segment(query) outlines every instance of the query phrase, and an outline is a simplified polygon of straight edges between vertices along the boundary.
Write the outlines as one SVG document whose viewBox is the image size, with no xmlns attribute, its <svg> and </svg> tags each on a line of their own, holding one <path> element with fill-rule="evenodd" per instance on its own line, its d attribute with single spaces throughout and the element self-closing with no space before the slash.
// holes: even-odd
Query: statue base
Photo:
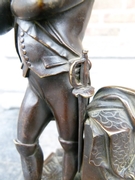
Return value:
<svg viewBox="0 0 135 180">
<path fill-rule="evenodd" d="M 40 180 L 61 180 L 62 178 L 62 170 L 63 154 L 63 150 L 61 149 L 59 149 L 55 152 L 57 153 L 51 153 L 44 162 L 43 166 L 42 179 Z M 81 180 L 81 177 L 79 173 L 77 173 L 76 178 L 75 176 L 74 180 Z"/>
</svg>

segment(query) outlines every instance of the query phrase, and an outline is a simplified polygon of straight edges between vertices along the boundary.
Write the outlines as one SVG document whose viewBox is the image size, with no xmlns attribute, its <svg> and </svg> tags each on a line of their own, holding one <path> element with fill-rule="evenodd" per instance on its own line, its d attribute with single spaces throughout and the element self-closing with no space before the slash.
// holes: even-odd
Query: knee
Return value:
<svg viewBox="0 0 135 180">
<path fill-rule="evenodd" d="M 78 142 L 76 141 L 68 141 L 61 138 L 59 138 L 59 141 L 61 145 L 65 152 L 76 152 L 78 149 Z"/>
<path fill-rule="evenodd" d="M 26 157 L 32 156 L 34 153 L 35 155 L 35 152 L 41 147 L 37 144 L 39 143 L 30 144 L 26 144 L 19 142 L 21 141 L 15 140 L 14 141 L 15 145 L 17 150 L 21 156 Z"/>
</svg>

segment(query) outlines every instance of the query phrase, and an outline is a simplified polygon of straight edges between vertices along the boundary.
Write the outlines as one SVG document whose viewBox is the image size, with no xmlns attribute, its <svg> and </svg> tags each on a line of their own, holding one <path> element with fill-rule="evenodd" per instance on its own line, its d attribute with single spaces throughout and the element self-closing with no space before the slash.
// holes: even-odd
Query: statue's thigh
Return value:
<svg viewBox="0 0 135 180">
<path fill-rule="evenodd" d="M 38 101 L 38 105 L 37 102 L 37 96 L 36 99 L 36 103 L 34 103 L 34 105 L 30 106 L 33 108 L 30 110 L 38 116 L 39 113 L 38 121 L 39 121 L 39 117 L 41 118 L 40 122 L 45 121 L 42 119 L 45 115 L 46 116 L 50 118 L 50 110 L 51 108 L 51 110 L 56 120 L 59 134 L 59 136 L 65 140 L 70 141 L 70 140 L 75 141 L 77 141 L 78 127 L 78 105 L 77 98 L 72 94 L 72 90 L 73 88 L 70 83 L 69 80 L 69 76 L 68 72 L 66 73 L 61 73 L 54 76 L 51 76 L 43 78 L 39 78 L 36 74 L 31 71 L 30 74 L 29 79 L 31 83 L 35 88 L 36 85 L 36 89 L 44 99 L 44 101 L 46 101 L 50 108 L 49 110 L 47 105 L 46 104 L 42 105 L 43 103 L 39 98 Z M 43 111 L 44 115 L 41 116 L 41 115 Z M 35 112 L 35 109 L 37 109 L 37 112 Z M 31 117 L 31 112 L 29 116 Z M 27 112 L 27 108 L 25 108 L 26 110 Z M 37 125 L 34 126 L 37 127 Z"/>
<path fill-rule="evenodd" d="M 34 143 L 38 138 L 42 131 L 48 123 L 52 118 L 52 114 L 48 106 L 44 100 L 43 100 L 34 93 L 30 87 L 28 87 L 25 94 L 20 110 L 18 121 L 18 131 L 17 135 L 18 140 L 22 142 L 23 143 Z"/>
<path fill-rule="evenodd" d="M 64 76 L 64 78 L 62 79 L 57 78 L 57 84 L 59 84 L 59 85 L 56 89 L 56 85 L 54 88 L 52 82 L 52 89 L 55 89 L 55 93 L 51 93 L 51 95 L 46 96 L 47 100 L 49 103 L 51 107 L 53 113 L 56 120 L 57 125 L 59 134 L 59 136 L 65 140 L 70 141 L 77 141 L 78 127 L 78 104 L 77 99 L 72 93 L 72 87 L 68 81 L 68 76 Z M 47 98 L 50 97 L 52 98 Z M 65 83 L 66 82 L 68 83 Z"/>
</svg>

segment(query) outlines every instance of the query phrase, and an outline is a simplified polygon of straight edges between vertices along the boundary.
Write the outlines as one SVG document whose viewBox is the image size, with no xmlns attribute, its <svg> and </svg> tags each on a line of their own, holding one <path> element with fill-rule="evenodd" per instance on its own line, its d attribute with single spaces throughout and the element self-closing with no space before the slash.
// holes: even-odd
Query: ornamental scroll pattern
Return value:
<svg viewBox="0 0 135 180">
<path fill-rule="evenodd" d="M 133 167 L 135 163 L 134 136 L 133 129 L 132 127 L 129 118 L 123 109 L 112 109 L 108 108 L 104 109 L 100 108 L 102 109 L 97 109 L 93 111 L 89 111 L 90 121 L 89 119 L 90 126 L 93 132 L 93 148 L 91 153 L 89 162 L 94 165 L 100 167 L 105 178 L 105 180 L 135 179 L 133 177 L 135 176 L 134 171 L 132 167 Z"/>
</svg>

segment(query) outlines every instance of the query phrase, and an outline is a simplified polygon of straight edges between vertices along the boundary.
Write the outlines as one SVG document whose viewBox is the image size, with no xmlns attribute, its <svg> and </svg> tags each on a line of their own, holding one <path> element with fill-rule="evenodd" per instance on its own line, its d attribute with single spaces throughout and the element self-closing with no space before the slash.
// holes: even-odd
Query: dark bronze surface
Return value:
<svg viewBox="0 0 135 180">
<path fill-rule="evenodd" d="M 62 164 L 63 154 L 63 150 L 61 149 L 59 149 L 55 152 L 57 153 L 51 153 L 48 157 L 44 162 L 43 167 L 42 180 L 61 180 L 62 176 Z M 75 180 L 81 180 L 81 178 L 80 173 L 77 173 L 74 179 Z"/>
<path fill-rule="evenodd" d="M 70 80 L 71 84 L 74 88 L 72 92 L 78 99 L 78 172 L 82 171 L 81 170 L 82 161 L 83 149 L 83 140 L 84 124 L 87 114 L 86 109 L 89 102 L 89 98 L 94 95 L 94 89 L 91 85 L 90 74 L 89 76 L 89 71 L 91 67 L 91 63 L 89 59 L 88 58 L 88 53 L 87 51 L 83 51 L 83 54 L 81 59 L 72 63 L 70 69 Z M 80 70 L 78 83 L 76 79 L 75 81 L 76 68 L 79 64 L 80 66 Z"/>
<path fill-rule="evenodd" d="M 15 35 L 15 46 L 22 65 L 23 76 L 28 78 L 28 85 L 20 110 L 18 121 L 17 134 L 17 138 L 14 142 L 21 157 L 22 167 L 25 180 L 35 180 L 48 179 L 53 180 L 57 179 L 67 180 L 80 179 L 80 174 L 76 177 L 77 169 L 81 172 L 81 176 L 82 180 L 135 180 L 135 140 L 134 136 L 135 114 L 134 110 L 135 104 L 135 91 L 127 88 L 119 87 L 106 87 L 99 90 L 94 97 L 92 101 L 88 105 L 88 100 L 94 94 L 94 89 L 91 85 L 90 81 L 89 72 L 91 65 L 87 55 L 87 51 L 83 51 L 82 42 L 87 25 L 88 24 L 94 0 L 10 0 L 0 0 L 0 35 L 4 34 L 14 27 Z M 62 155 L 51 154 L 43 164 L 43 155 L 42 150 L 39 144 L 39 137 L 44 129 L 52 119 L 56 119 L 59 135 L 59 141 L 63 149 L 63 160 L 59 159 Z M 83 131 L 85 136 L 83 143 Z M 53 170 L 55 173 L 51 174 Z"/>
<path fill-rule="evenodd" d="M 135 146 L 134 141 L 135 137 L 134 132 L 134 125 L 135 113 L 134 109 L 135 105 L 135 91 L 127 88 L 121 87 L 104 87 L 98 91 L 91 102 L 88 107 L 88 111 L 89 117 L 85 124 L 85 140 L 84 151 L 83 180 L 91 179 L 91 173 L 94 178 L 93 179 L 97 180 L 101 179 L 108 180 L 135 180 L 135 169 L 134 171 L 135 163 Z"/>
<path fill-rule="evenodd" d="M 94 0 L 35 0 L 31 1 L 25 0 L 0 0 L 0 11 L 2 14 L 0 17 L 0 34 L 5 33 L 13 27 L 15 31 L 15 46 L 22 65 L 23 76 L 28 78 L 28 86 L 21 106 L 18 120 L 17 137 L 15 144 L 18 151 L 20 153 L 24 178 L 27 180 L 40 180 L 41 178 L 43 162 L 43 155 L 38 140 L 40 135 L 49 122 L 54 118 L 55 118 L 57 124 L 59 135 L 59 139 L 64 151 L 63 171 L 62 180 L 73 180 L 77 171 L 78 159 L 77 161 L 78 153 L 78 100 L 72 93 L 73 87 L 70 83 L 69 78 L 69 71 L 72 60 L 79 60 L 82 56 L 82 42 L 84 35 L 90 16 Z M 5 17 L 3 21 L 3 14 L 7 14 Z"/>
</svg>

